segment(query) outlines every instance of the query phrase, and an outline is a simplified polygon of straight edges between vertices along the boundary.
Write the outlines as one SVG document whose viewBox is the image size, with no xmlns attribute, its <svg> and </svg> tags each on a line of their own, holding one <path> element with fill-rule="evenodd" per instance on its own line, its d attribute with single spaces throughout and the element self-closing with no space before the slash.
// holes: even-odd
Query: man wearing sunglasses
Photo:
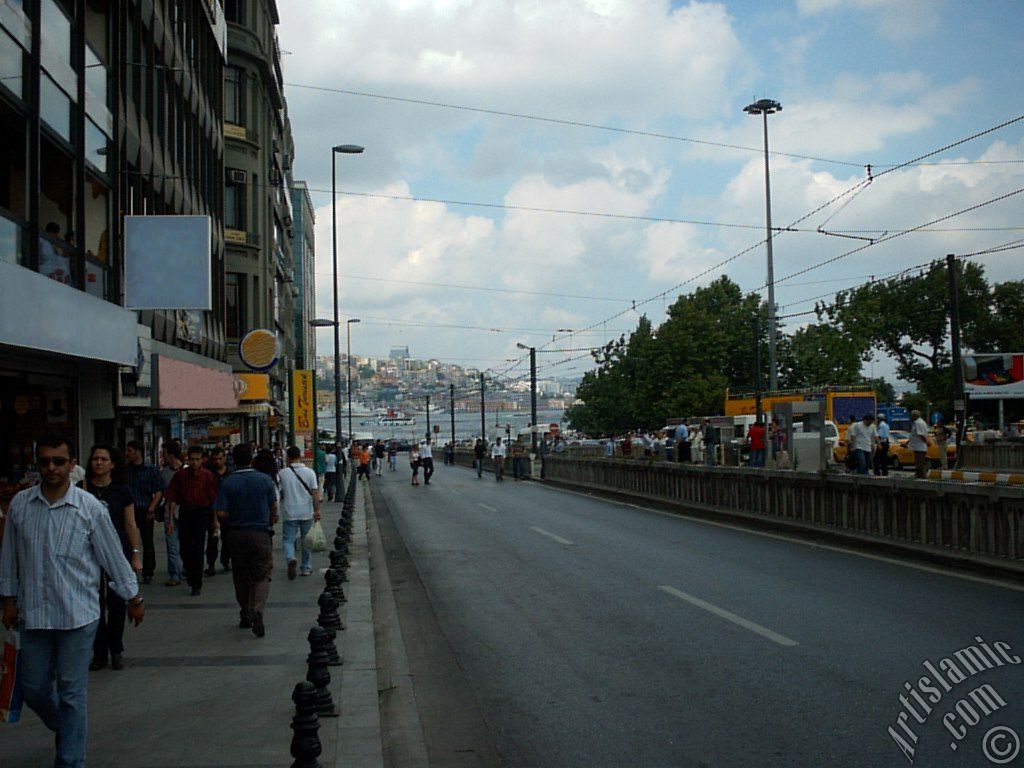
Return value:
<svg viewBox="0 0 1024 768">
<path fill-rule="evenodd" d="M 99 618 L 98 591 L 102 570 L 111 576 L 110 587 L 127 602 L 127 615 L 137 627 L 143 620 L 144 610 L 135 575 L 123 554 L 119 537 L 104 507 L 95 496 L 70 484 L 70 473 L 75 464 L 71 439 L 53 435 L 37 442 L 37 464 L 42 477 L 41 485 L 21 491 L 12 499 L 0 556 L 0 598 L 3 602 L 3 624 L 7 629 L 20 628 L 22 638 L 21 663 L 23 700 L 56 735 L 57 765 L 85 766 L 87 717 L 86 694 L 90 653 Z"/>
</svg>

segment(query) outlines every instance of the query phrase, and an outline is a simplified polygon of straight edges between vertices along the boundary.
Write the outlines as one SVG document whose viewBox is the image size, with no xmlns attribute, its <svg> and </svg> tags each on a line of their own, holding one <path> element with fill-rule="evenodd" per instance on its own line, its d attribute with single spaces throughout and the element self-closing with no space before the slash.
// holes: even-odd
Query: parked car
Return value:
<svg viewBox="0 0 1024 768">
<path fill-rule="evenodd" d="M 888 460 L 890 467 L 896 470 L 914 467 L 914 457 L 913 452 L 909 447 L 910 433 L 902 430 L 891 430 Z M 928 449 L 926 454 L 929 464 L 933 468 L 940 468 L 953 464 L 956 459 L 956 447 L 955 442 L 948 442 L 946 448 L 946 463 L 941 462 L 939 456 L 939 449 L 933 435 L 927 437 Z M 833 450 L 834 459 L 840 463 L 845 463 L 847 452 L 846 442 L 840 442 Z"/>
</svg>

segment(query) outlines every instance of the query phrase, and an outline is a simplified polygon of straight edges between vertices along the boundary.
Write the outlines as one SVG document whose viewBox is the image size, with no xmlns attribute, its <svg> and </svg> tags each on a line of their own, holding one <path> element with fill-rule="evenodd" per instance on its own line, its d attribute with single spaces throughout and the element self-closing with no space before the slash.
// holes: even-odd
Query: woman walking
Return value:
<svg viewBox="0 0 1024 768">
<path fill-rule="evenodd" d="M 106 509 L 119 536 L 125 556 L 136 574 L 142 573 L 142 564 L 140 537 L 135 518 L 133 491 L 124 481 L 125 468 L 121 453 L 113 446 L 101 444 L 91 448 L 86 474 L 82 487 L 96 497 Z M 99 593 L 100 618 L 93 645 L 93 658 L 88 668 L 93 671 L 105 668 L 109 664 L 113 670 L 123 670 L 123 636 L 126 617 L 126 602 L 108 585 L 110 577 L 102 572 Z"/>
<path fill-rule="evenodd" d="M 420 456 L 418 446 L 414 444 L 410 447 L 409 456 L 410 465 L 412 472 L 412 479 L 411 484 L 415 486 L 419 485 L 419 481 L 418 477 L 420 464 Z"/>
</svg>

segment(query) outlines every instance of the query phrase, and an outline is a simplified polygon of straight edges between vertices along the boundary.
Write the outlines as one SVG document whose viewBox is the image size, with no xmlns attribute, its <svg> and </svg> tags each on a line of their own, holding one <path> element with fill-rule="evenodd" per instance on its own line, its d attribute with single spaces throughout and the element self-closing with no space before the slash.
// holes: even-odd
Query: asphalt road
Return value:
<svg viewBox="0 0 1024 768">
<path fill-rule="evenodd" d="M 993 643 L 1009 643 L 1008 658 L 1024 657 L 1024 589 L 764 534 L 719 526 L 509 479 L 501 485 L 465 469 L 439 466 L 431 486 L 410 487 L 407 470 L 374 480 L 383 528 L 392 538 L 388 558 L 407 558 L 402 578 L 422 581 L 419 607 L 398 606 L 407 643 L 428 636 L 421 619 L 428 614 L 448 654 L 450 704 L 431 662 L 412 662 L 428 745 L 454 712 L 476 711 L 503 762 L 510 766 L 899 766 L 912 764 L 887 729 L 892 726 L 913 752 L 913 766 L 992 766 L 983 749 L 998 758 L 1013 752 L 1013 736 L 991 728 L 1008 725 L 1024 741 L 1024 664 L 1004 662 Z M 904 689 L 946 658 L 957 664 L 954 652 L 977 643 L 980 636 L 999 660 L 956 685 L 954 678 L 928 712 Z M 1001 698 L 987 709 L 969 694 L 986 683 Z M 923 723 L 919 723 L 899 701 L 902 693 Z M 433 765 L 444 765 L 443 751 L 432 750 Z M 1007 763 L 1024 765 L 1024 754 Z"/>
</svg>

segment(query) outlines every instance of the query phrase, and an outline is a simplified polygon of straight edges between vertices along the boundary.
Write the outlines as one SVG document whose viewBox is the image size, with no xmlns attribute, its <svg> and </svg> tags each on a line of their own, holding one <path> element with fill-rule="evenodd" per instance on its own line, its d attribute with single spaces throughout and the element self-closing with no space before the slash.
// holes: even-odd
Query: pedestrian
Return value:
<svg viewBox="0 0 1024 768">
<path fill-rule="evenodd" d="M 266 473 L 257 471 L 252 466 L 252 455 L 247 445 L 234 446 L 232 453 L 236 469 L 222 484 L 213 505 L 219 520 L 228 523 L 227 533 L 230 539 L 235 596 L 240 608 L 239 628 L 250 628 L 257 638 L 265 635 L 264 612 L 269 593 L 273 562 L 271 533 L 277 521 L 277 494 L 274 481 Z"/>
<path fill-rule="evenodd" d="M 785 444 L 785 434 L 776 418 L 772 418 L 770 423 L 769 432 L 769 439 L 771 446 L 771 457 L 774 465 L 780 450 L 782 450 Z"/>
<path fill-rule="evenodd" d="M 182 582 L 182 564 L 180 554 L 179 532 L 169 506 L 165 491 L 159 518 L 164 525 L 165 542 L 168 576 L 165 586 L 172 587 L 179 586 Z M 161 451 L 163 465 L 160 471 L 165 488 L 169 487 L 171 480 L 183 465 L 181 454 L 181 445 L 175 439 L 164 443 Z"/>
<path fill-rule="evenodd" d="M 92 446 L 82 487 L 99 500 L 110 518 L 121 544 L 122 552 L 137 577 L 142 570 L 142 561 L 138 530 L 135 523 L 134 494 L 125 481 L 124 462 L 119 451 L 111 445 Z M 93 644 L 93 657 L 88 668 L 93 671 L 105 668 L 109 663 L 113 670 L 123 670 L 123 635 L 126 616 L 126 603 L 109 585 L 110 576 L 104 571 L 101 575 L 98 593 L 100 618 Z"/>
<path fill-rule="evenodd" d="M 301 461 L 301 450 L 296 446 L 289 446 L 286 453 L 288 467 L 279 474 L 281 489 L 281 511 L 283 535 L 283 549 L 286 562 L 288 579 L 295 580 L 297 567 L 296 550 L 296 538 L 300 540 L 302 551 L 301 576 L 309 576 L 312 572 L 312 554 L 304 540 L 314 522 L 321 520 L 320 504 L 321 500 L 316 475 L 312 469 L 303 465 Z"/>
<path fill-rule="evenodd" d="M 711 467 L 715 466 L 718 441 L 718 431 L 712 424 L 707 417 L 702 419 L 702 436 L 704 451 L 705 466 Z"/>
<path fill-rule="evenodd" d="M 474 462 L 478 479 L 482 477 L 484 461 L 487 449 L 486 444 L 483 438 L 478 438 L 475 443 L 473 448 Z"/>
<path fill-rule="evenodd" d="M 516 440 L 510 445 L 510 455 L 512 463 L 514 481 L 518 481 L 525 478 L 524 466 L 523 468 L 525 449 L 521 436 L 517 436 Z"/>
<path fill-rule="evenodd" d="M 23 701 L 56 736 L 56 766 L 85 767 L 86 758 L 88 663 L 100 616 L 96 596 L 103 570 L 110 576 L 109 586 L 126 602 L 128 616 L 137 627 L 143 620 L 145 611 L 135 575 L 124 556 L 122 545 L 109 514 L 94 496 L 70 484 L 70 473 L 75 464 L 73 443 L 68 437 L 45 436 L 36 443 L 36 464 L 41 474 L 41 484 L 16 493 L 9 507 L 0 555 L 0 595 L 4 604 L 2 622 L 7 630 L 21 629 L 20 673 Z"/>
<path fill-rule="evenodd" d="M 856 460 L 856 473 L 862 475 L 868 475 L 870 462 L 878 443 L 877 431 L 874 425 L 874 416 L 867 412 L 863 417 L 861 422 L 854 423 L 848 427 L 845 437 L 848 450 L 852 452 Z"/>
<path fill-rule="evenodd" d="M 675 455 L 677 463 L 692 462 L 692 454 L 689 439 L 689 430 L 684 420 L 680 424 L 676 426 L 674 435 L 675 443 Z"/>
<path fill-rule="evenodd" d="M 429 434 L 420 445 L 419 450 L 420 463 L 423 468 L 424 485 L 429 485 L 431 477 L 434 473 L 434 467 L 432 453 L 431 439 Z"/>
<path fill-rule="evenodd" d="M 765 466 L 766 445 L 766 428 L 760 417 L 749 427 L 747 438 L 750 452 L 749 459 L 749 467 L 762 468 Z"/>
<path fill-rule="evenodd" d="M 387 449 L 387 457 L 390 471 L 394 472 L 397 471 L 397 453 L 398 453 L 396 441 L 392 439 L 389 441 Z"/>
<path fill-rule="evenodd" d="M 415 486 L 419 485 L 418 474 L 419 473 L 420 461 L 419 450 L 418 445 L 414 444 L 410 447 L 409 455 L 409 459 L 412 476 L 411 484 Z"/>
<path fill-rule="evenodd" d="M 884 414 L 877 417 L 876 431 L 878 440 L 878 447 L 874 455 L 873 472 L 875 476 L 888 476 L 889 464 L 889 456 L 891 433 Z"/>
<path fill-rule="evenodd" d="M 348 451 L 346 451 L 347 445 L 339 443 L 335 445 L 335 454 L 337 458 L 337 465 L 336 485 L 334 491 L 334 496 L 335 500 L 339 499 L 342 495 L 341 491 L 342 481 L 347 480 L 347 474 L 349 470 L 349 462 L 347 456 Z"/>
<path fill-rule="evenodd" d="M 203 575 L 211 577 L 216 575 L 216 565 L 218 554 L 218 543 L 220 550 L 220 562 L 225 571 L 230 570 L 230 548 L 225 532 L 224 525 L 217 520 L 215 515 L 211 515 L 211 523 L 208 532 L 206 555 L 207 568 Z M 207 463 L 207 468 L 214 477 L 216 488 L 219 492 L 221 484 L 232 472 L 227 463 L 227 455 L 224 448 L 219 445 L 211 450 Z"/>
<path fill-rule="evenodd" d="M 376 477 L 382 477 L 383 467 L 386 455 L 386 449 L 382 440 L 378 439 L 374 445 L 373 451 L 374 455 L 373 460 Z"/>
<path fill-rule="evenodd" d="M 542 480 L 546 479 L 546 468 L 547 458 L 551 451 L 551 443 L 548 434 L 545 432 L 538 447 L 540 458 L 540 479 Z"/>
<path fill-rule="evenodd" d="M 212 520 L 213 516 L 212 506 L 217 494 L 217 484 L 211 472 L 203 466 L 203 447 L 197 444 L 189 447 L 187 454 L 188 462 L 185 468 L 175 474 L 166 492 L 169 510 L 172 518 L 176 517 L 182 559 L 186 580 L 191 589 L 191 596 L 200 596 L 203 584 L 203 566 L 207 532 L 213 527 L 218 528 L 219 524 Z"/>
<path fill-rule="evenodd" d="M 627 432 L 621 442 L 622 458 L 632 458 L 632 434 Z"/>
<path fill-rule="evenodd" d="M 613 436 L 609 436 L 606 440 L 604 444 L 604 454 L 605 458 L 614 458 L 615 441 Z"/>
<path fill-rule="evenodd" d="M 154 542 L 154 522 L 156 513 L 160 506 L 166 487 L 159 471 L 156 467 L 144 461 L 145 450 L 143 442 L 137 440 L 128 441 L 125 451 L 125 472 L 128 485 L 132 490 L 136 524 L 140 537 L 142 553 L 142 567 L 141 580 L 143 584 L 151 584 L 155 572 L 156 558 Z"/>
<path fill-rule="evenodd" d="M 908 446 L 914 454 L 915 476 L 920 479 L 927 477 L 927 456 L 929 428 L 926 422 L 921 417 L 920 410 L 912 410 L 911 416 L 912 421 Z"/>
<path fill-rule="evenodd" d="M 333 501 L 335 494 L 335 482 L 338 458 L 333 448 L 328 450 L 325 456 L 324 488 L 328 501 Z"/>
<path fill-rule="evenodd" d="M 506 455 L 506 446 L 503 445 L 500 437 L 496 437 L 496 442 L 491 449 L 491 458 L 494 469 L 496 481 L 503 482 L 504 466 Z"/>
<path fill-rule="evenodd" d="M 688 425 L 690 437 L 689 441 L 690 445 L 691 461 L 698 463 L 703 463 L 705 459 L 705 454 L 703 432 L 698 423 L 692 425 Z"/>
<path fill-rule="evenodd" d="M 937 423 L 934 430 L 934 440 L 937 451 L 936 456 L 936 464 L 940 469 L 946 465 L 948 457 L 947 447 L 950 436 L 950 431 L 941 418 Z"/>
</svg>

